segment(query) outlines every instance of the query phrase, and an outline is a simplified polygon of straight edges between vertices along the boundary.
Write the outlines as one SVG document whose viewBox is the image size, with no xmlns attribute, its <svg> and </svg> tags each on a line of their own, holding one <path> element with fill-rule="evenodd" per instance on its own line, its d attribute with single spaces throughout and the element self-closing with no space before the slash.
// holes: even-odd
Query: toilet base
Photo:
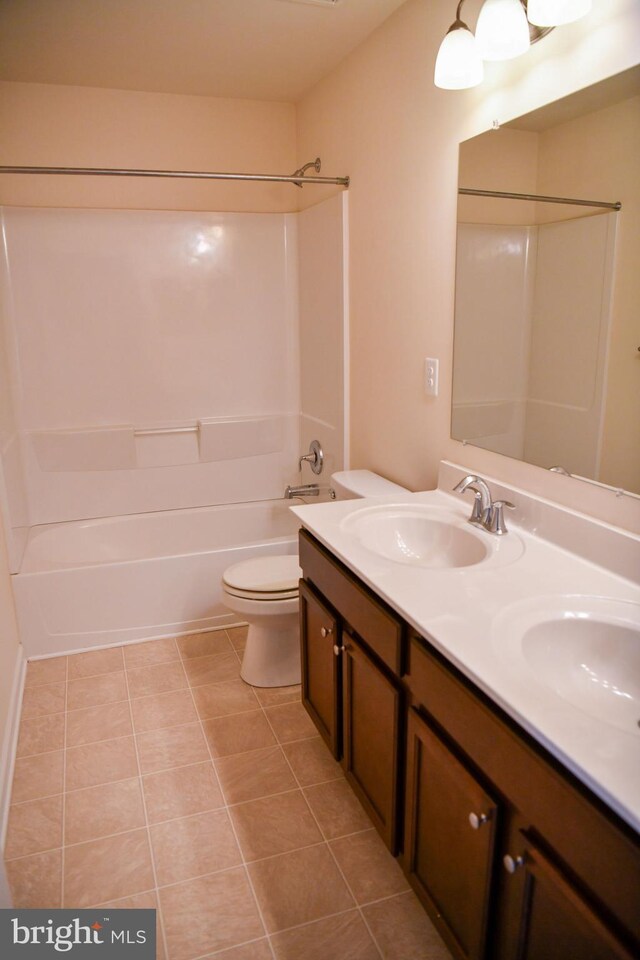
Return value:
<svg viewBox="0 0 640 960">
<path fill-rule="evenodd" d="M 240 673 L 243 680 L 249 684 L 258 687 L 274 687 L 295 685 L 301 683 L 301 674 L 299 628 L 297 613 L 265 618 L 268 622 L 266 628 L 259 622 L 249 623 L 248 635 Z"/>
</svg>

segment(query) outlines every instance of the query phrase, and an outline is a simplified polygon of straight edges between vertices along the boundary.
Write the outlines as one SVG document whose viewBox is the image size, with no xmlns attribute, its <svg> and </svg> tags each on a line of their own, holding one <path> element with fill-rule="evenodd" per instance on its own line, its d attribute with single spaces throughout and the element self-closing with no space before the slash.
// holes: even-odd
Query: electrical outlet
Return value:
<svg viewBox="0 0 640 960">
<path fill-rule="evenodd" d="M 438 393 L 439 360 L 435 358 L 425 358 L 425 392 L 427 396 L 437 397 Z"/>
</svg>

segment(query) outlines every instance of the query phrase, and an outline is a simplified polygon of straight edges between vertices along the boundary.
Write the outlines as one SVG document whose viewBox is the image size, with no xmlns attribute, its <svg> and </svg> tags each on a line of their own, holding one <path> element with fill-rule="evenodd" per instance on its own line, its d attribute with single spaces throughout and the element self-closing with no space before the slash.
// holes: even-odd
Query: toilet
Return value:
<svg viewBox="0 0 640 960">
<path fill-rule="evenodd" d="M 233 565 L 225 570 L 222 583 L 225 606 L 249 624 L 246 646 L 241 667 L 241 676 L 244 681 L 256 687 L 276 687 L 300 684 L 301 676 L 298 612 L 299 608 L 298 584 L 302 575 L 297 554 L 256 557 Z M 405 493 L 405 489 L 367 470 L 340 471 L 332 475 L 331 484 L 337 499 L 347 499 Z"/>
</svg>

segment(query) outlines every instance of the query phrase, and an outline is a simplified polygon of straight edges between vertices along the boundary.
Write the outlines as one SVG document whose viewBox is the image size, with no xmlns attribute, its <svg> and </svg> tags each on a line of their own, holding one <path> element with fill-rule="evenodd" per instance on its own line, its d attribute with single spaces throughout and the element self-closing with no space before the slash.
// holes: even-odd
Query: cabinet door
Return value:
<svg viewBox="0 0 640 960">
<path fill-rule="evenodd" d="M 343 634 L 343 764 L 347 778 L 391 852 L 397 853 L 398 832 L 398 775 L 401 710 L 402 699 L 400 689 L 379 667 L 355 638 L 345 630 Z"/>
<path fill-rule="evenodd" d="M 306 582 L 300 581 L 300 616 L 302 683 L 302 701 L 334 756 L 339 760 L 341 740 L 339 691 L 341 663 L 339 653 L 340 639 L 338 635 L 339 625 L 333 614 Z"/>
<path fill-rule="evenodd" d="M 590 960 L 631 960 L 638 955 L 636 951 L 625 947 L 606 925 L 595 910 L 578 891 L 569 880 L 523 833 L 519 849 L 515 849 L 513 855 L 505 857 L 504 864 L 508 872 L 514 875 L 506 878 L 505 892 L 510 896 L 515 894 L 519 900 L 517 912 L 509 932 L 506 956 L 511 960 L 566 960 L 582 958 Z"/>
<path fill-rule="evenodd" d="M 485 955 L 496 838 L 498 807 L 491 796 L 415 710 L 410 709 L 407 736 L 408 744 L 404 859 L 409 878 L 443 937 L 457 956 L 478 960 Z"/>
</svg>

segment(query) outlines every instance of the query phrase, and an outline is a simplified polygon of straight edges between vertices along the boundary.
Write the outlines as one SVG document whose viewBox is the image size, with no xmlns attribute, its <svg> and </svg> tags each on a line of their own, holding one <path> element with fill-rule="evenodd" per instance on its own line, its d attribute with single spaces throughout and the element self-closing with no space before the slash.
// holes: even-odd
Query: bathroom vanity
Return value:
<svg viewBox="0 0 640 960">
<path fill-rule="evenodd" d="M 640 596 L 634 583 L 517 528 L 503 539 L 470 530 L 486 548 L 484 560 L 467 562 L 467 504 L 439 491 L 424 494 L 322 505 L 294 509 L 305 528 L 300 531 L 300 601 L 304 704 L 390 851 L 398 856 L 408 879 L 455 957 L 542 960 L 629 960 L 640 955 L 640 796 L 637 792 L 640 738 L 637 729 L 624 729 L 627 715 L 607 724 L 527 675 L 503 636 L 531 623 L 530 604 L 550 611 L 560 596 L 585 604 L 585 593 L 610 600 L 609 621 L 634 633 Z M 426 516 L 430 537 L 440 522 L 456 528 L 454 551 L 436 561 L 392 558 L 383 525 L 390 515 L 418 526 Z M 617 555 L 630 560 L 636 544 L 625 541 Z M 549 594 L 547 581 L 555 584 L 557 593 Z M 537 515 L 540 528 L 549 520 Z"/>
</svg>

